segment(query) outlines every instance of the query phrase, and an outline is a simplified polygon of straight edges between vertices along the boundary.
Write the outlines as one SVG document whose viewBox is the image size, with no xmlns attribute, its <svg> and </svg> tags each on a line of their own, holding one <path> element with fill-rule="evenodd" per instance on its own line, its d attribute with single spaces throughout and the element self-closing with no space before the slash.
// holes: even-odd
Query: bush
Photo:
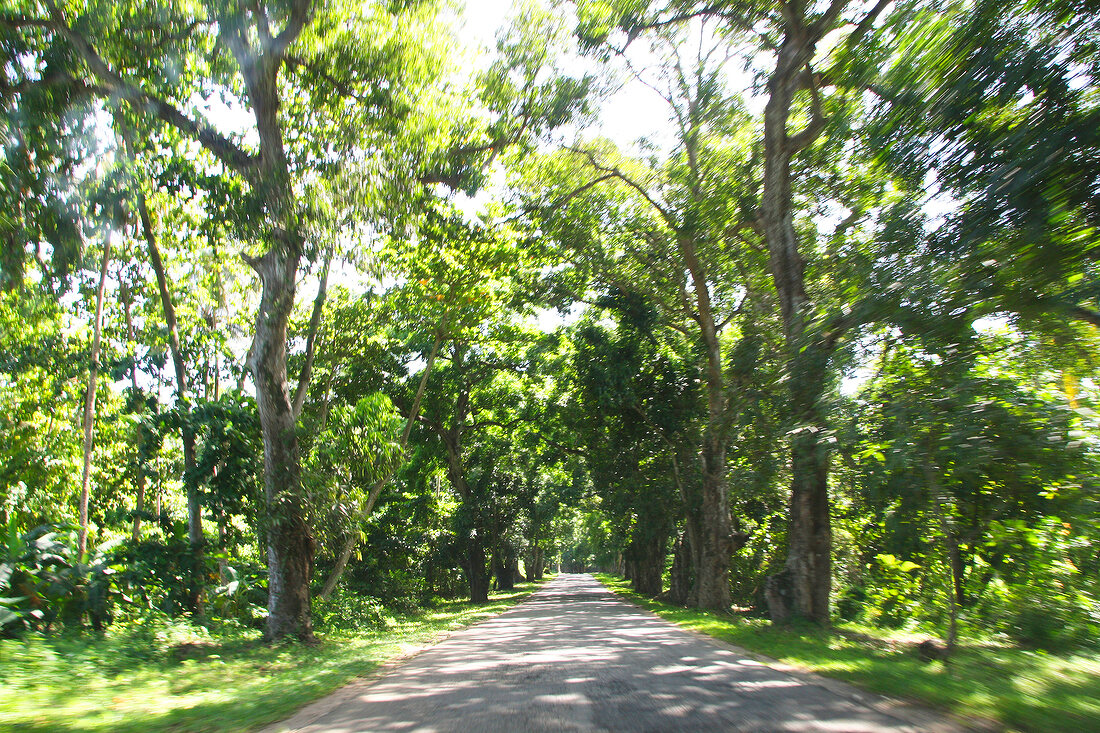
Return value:
<svg viewBox="0 0 1100 733">
<path fill-rule="evenodd" d="M 0 566 L 0 628 L 5 634 L 13 634 L 29 628 L 49 631 L 55 624 L 82 628 L 86 623 L 96 630 L 101 630 L 112 620 L 112 604 L 120 593 L 111 581 L 116 569 L 110 566 L 106 553 L 111 549 L 106 545 L 94 553 L 90 559 L 81 558 L 78 553 L 75 529 L 61 525 L 42 525 L 23 535 L 15 534 L 14 522 L 9 526 L 6 541 L 6 559 Z"/>
<path fill-rule="evenodd" d="M 872 581 L 866 588 L 865 618 L 872 623 L 889 628 L 913 627 L 922 616 L 924 611 L 919 574 L 920 566 L 912 561 L 902 560 L 891 554 L 880 554 L 875 557 L 876 565 L 871 575 Z"/>
<path fill-rule="evenodd" d="M 385 628 L 394 622 L 384 605 L 376 598 L 357 594 L 339 587 L 327 600 L 315 599 L 313 603 L 312 614 L 315 627 L 319 632 L 348 631 L 359 631 L 365 629 Z"/>
<path fill-rule="evenodd" d="M 1054 517 L 1048 517 L 1033 527 L 1019 521 L 993 522 L 991 542 L 1013 560 L 1003 568 L 1004 582 L 997 585 L 1000 621 L 1001 629 L 1018 641 L 1042 648 L 1063 648 L 1094 642 L 1100 634 L 1100 600 L 1096 595 L 1096 580 L 1085 576 L 1074 563 L 1074 557 L 1084 550 L 1092 552 L 1089 538 L 1075 534 L 1069 525 Z"/>
</svg>

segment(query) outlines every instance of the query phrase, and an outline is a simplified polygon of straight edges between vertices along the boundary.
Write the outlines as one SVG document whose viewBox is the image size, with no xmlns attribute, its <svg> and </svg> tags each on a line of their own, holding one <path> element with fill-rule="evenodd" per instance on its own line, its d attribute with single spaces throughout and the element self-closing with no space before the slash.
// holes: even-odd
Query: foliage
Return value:
<svg viewBox="0 0 1100 733">
<path fill-rule="evenodd" d="M 99 632 L 110 621 L 118 590 L 111 577 L 116 571 L 109 563 L 106 553 L 111 549 L 103 546 L 89 557 L 81 557 L 77 551 L 75 528 L 59 526 L 40 526 L 21 536 L 16 533 L 14 517 L 7 526 L 6 559 L 0 566 L 0 592 L 6 596 L 0 606 L 0 630 L 17 632 L 22 627 L 47 631 L 56 626 L 82 627 L 86 624 Z"/>
<path fill-rule="evenodd" d="M 385 628 L 394 624 L 395 620 L 387 614 L 387 610 L 378 599 L 361 595 L 341 588 L 327 599 L 318 599 L 314 604 L 313 610 L 318 631 L 322 633 L 353 632 L 362 632 L 368 629 Z"/>
<path fill-rule="evenodd" d="M 43 633 L 102 632 L 102 654 L 83 640 L 87 659 L 162 665 L 173 643 L 241 642 L 272 613 L 270 573 L 298 567 L 296 600 L 304 604 L 348 557 L 337 594 L 314 607 L 319 631 L 335 636 L 403 624 L 404 614 L 551 567 L 623 569 L 652 596 L 699 577 L 697 556 L 715 559 L 713 604 L 764 616 L 768 583 L 790 551 L 805 547 L 804 497 L 812 496 L 830 601 L 814 617 L 962 639 L 957 665 L 997 690 L 1004 684 L 975 670 L 983 653 L 1071 696 L 1081 666 L 1031 652 L 1089 649 L 1100 634 L 1100 392 L 1097 385 L 1100 17 L 1094 4 L 1065 0 L 788 4 L 581 0 L 571 13 L 525 3 L 492 52 L 461 48 L 445 2 L 73 2 L 0 11 L 0 499 L 0 629 L 42 652 Z M 807 630 L 800 655 L 833 643 L 858 679 L 915 677 L 926 693 L 939 683 L 969 711 L 1031 726 L 1034 702 L 995 691 L 991 710 L 944 673 L 880 651 L 869 640 Z M 73 549 L 96 261 L 105 240 L 112 243 L 95 420 L 89 557 Z M 669 121 L 660 134 L 632 145 L 595 129 L 610 104 L 596 94 L 623 81 L 656 94 Z M 729 634 L 786 641 L 756 620 Z M 300 562 L 270 561 L 268 550 L 288 547 Z M 1049 682 L 1056 668 L 1075 681 Z"/>
<path fill-rule="evenodd" d="M 495 594 L 487 606 L 448 601 L 428 610 L 405 613 L 387 609 L 383 612 L 393 622 L 385 626 L 348 624 L 349 630 L 327 629 L 322 646 L 260 643 L 260 631 L 231 625 L 210 628 L 154 611 L 112 626 L 102 635 L 28 633 L 17 639 L 0 639 L 0 728 L 24 731 L 118 731 L 124 733 L 165 729 L 214 733 L 244 733 L 289 717 L 296 709 L 378 669 L 380 665 L 438 639 L 441 634 L 484 620 L 514 605 L 533 591 L 535 584 L 526 584 L 507 594 Z"/>
</svg>

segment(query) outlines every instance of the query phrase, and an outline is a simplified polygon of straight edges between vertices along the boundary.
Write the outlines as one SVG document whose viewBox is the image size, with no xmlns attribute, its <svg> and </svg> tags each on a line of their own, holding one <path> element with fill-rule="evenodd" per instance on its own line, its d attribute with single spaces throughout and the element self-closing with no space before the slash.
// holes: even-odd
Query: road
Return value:
<svg viewBox="0 0 1100 733">
<path fill-rule="evenodd" d="M 954 731 L 961 729 L 937 716 L 809 675 L 780 671 L 685 631 L 614 596 L 589 575 L 560 575 L 518 606 L 483 623 L 457 633 L 373 681 L 355 684 L 270 730 L 324 733 L 403 731 L 408 733 L 562 731 L 842 731 L 846 733 L 897 731 Z"/>
</svg>

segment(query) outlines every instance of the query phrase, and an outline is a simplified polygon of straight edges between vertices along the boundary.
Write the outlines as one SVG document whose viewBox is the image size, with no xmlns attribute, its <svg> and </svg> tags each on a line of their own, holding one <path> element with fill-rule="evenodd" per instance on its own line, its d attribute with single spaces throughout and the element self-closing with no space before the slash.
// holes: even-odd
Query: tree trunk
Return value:
<svg viewBox="0 0 1100 733">
<path fill-rule="evenodd" d="M 141 448 L 140 443 L 134 463 L 135 469 L 135 511 L 132 522 L 131 535 L 131 543 L 137 543 L 140 538 L 142 520 L 141 515 L 145 510 L 146 477 L 141 456 Z M 127 345 L 136 345 L 132 316 L 133 295 L 129 288 L 124 287 L 124 292 L 119 294 L 124 306 L 124 314 L 127 331 Z M 132 363 L 130 369 L 131 392 L 136 401 L 139 392 L 136 363 Z M 139 430 L 139 441 L 141 435 Z"/>
<path fill-rule="evenodd" d="M 808 325 L 815 320 L 814 308 L 805 291 L 804 261 L 799 253 L 799 240 L 794 224 L 790 163 L 794 154 L 808 146 L 820 133 L 821 123 L 817 97 L 808 65 L 814 54 L 816 42 L 827 28 L 823 23 L 807 28 L 802 17 L 790 17 L 787 22 L 774 71 L 769 79 L 764 124 L 764 176 L 759 219 L 769 251 L 769 266 L 780 303 L 792 410 L 796 423 L 792 432 L 791 459 L 792 481 L 788 535 L 789 549 L 784 569 L 769 580 L 766 591 L 772 619 L 781 623 L 795 614 L 826 625 L 829 621 L 829 594 L 831 587 L 831 533 L 827 487 L 828 460 L 820 440 L 823 433 L 818 404 L 823 390 L 827 350 L 821 342 L 822 335 L 811 333 Z M 787 128 L 794 97 L 807 83 L 814 98 L 813 118 L 798 135 L 789 135 Z"/>
<path fill-rule="evenodd" d="M 730 609 L 731 601 L 729 575 L 732 552 L 731 540 L 732 527 L 728 499 L 728 488 L 725 483 L 725 449 L 711 440 L 709 445 L 704 445 L 702 456 L 702 494 L 699 542 L 696 550 L 698 561 L 696 573 L 695 607 L 723 611 Z"/>
<path fill-rule="evenodd" d="M 954 569 L 956 565 L 960 564 L 958 539 L 948 515 L 946 505 L 947 499 L 940 484 L 940 473 L 932 457 L 935 453 L 938 441 L 938 431 L 933 430 L 928 437 L 928 444 L 922 464 L 922 468 L 934 511 L 936 515 L 943 543 L 947 568 L 947 581 L 944 589 L 949 611 L 948 630 L 943 657 L 944 662 L 948 663 L 955 649 L 958 632 L 958 617 L 959 601 Z"/>
<path fill-rule="evenodd" d="M 93 340 L 90 358 L 89 376 L 85 399 L 83 422 L 83 465 L 79 512 L 78 552 L 82 561 L 87 549 L 87 540 L 89 524 L 90 478 L 92 463 L 96 393 L 101 344 L 103 308 L 107 275 L 110 256 L 110 238 L 105 236 L 99 277 L 96 294 L 96 303 L 93 327 Z"/>
<path fill-rule="evenodd" d="M 474 536 L 469 539 L 467 544 L 466 571 L 470 592 L 470 600 L 475 603 L 486 603 L 488 599 L 490 580 L 486 565 L 486 552 L 480 537 Z"/>
<path fill-rule="evenodd" d="M 686 524 L 678 539 L 675 547 L 672 567 L 670 571 L 670 587 L 667 594 L 668 601 L 673 604 L 686 607 L 694 604 L 692 596 L 695 585 L 695 569 L 698 564 L 693 551 L 691 537 L 694 533 L 690 525 Z"/>
<path fill-rule="evenodd" d="M 514 577 L 512 571 L 511 559 L 507 553 L 507 549 L 502 549 L 501 552 L 496 553 L 494 557 L 493 564 L 494 573 L 496 578 L 495 584 L 497 591 L 509 591 L 514 590 Z"/>
<path fill-rule="evenodd" d="M 534 547 L 529 547 L 524 555 L 524 577 L 526 581 L 531 582 L 536 581 L 535 564 L 535 551 Z"/>
<path fill-rule="evenodd" d="M 790 572 L 791 590 L 790 601 L 792 605 L 789 612 L 822 624 L 829 623 L 829 600 L 831 588 L 831 528 L 827 486 L 828 456 L 817 438 L 820 431 L 806 430 L 794 438 L 792 449 L 792 490 L 790 499 L 789 548 L 785 568 Z"/>
<path fill-rule="evenodd" d="M 697 307 L 695 318 L 699 326 L 700 345 L 705 353 L 704 378 L 707 403 L 707 421 L 704 427 L 699 455 L 702 483 L 698 512 L 699 532 L 692 543 L 698 560 L 695 570 L 696 583 L 691 600 L 693 606 L 713 610 L 727 611 L 731 604 L 729 576 L 732 553 L 732 526 L 726 477 L 726 456 L 728 428 L 728 405 L 719 329 L 713 313 L 707 274 L 697 256 L 695 243 L 688 233 L 678 233 L 677 241 L 690 277 Z M 689 515 L 695 507 L 686 507 Z"/>
<path fill-rule="evenodd" d="M 183 479 L 187 501 L 189 542 L 194 563 L 187 603 L 190 610 L 196 612 L 200 611 L 202 590 L 201 570 L 204 540 L 199 489 L 196 473 L 196 438 L 190 420 L 188 375 L 183 357 L 176 314 L 168 285 L 168 281 L 144 193 L 139 191 L 138 198 L 139 216 L 158 286 L 176 378 L 177 392 L 177 406 L 181 414 L 181 437 L 183 445 L 184 469 Z"/>
<path fill-rule="evenodd" d="M 664 564 L 666 553 L 666 538 L 661 530 L 649 533 L 633 542 L 631 548 L 634 558 L 634 568 L 633 587 L 636 592 L 652 597 L 660 595 L 662 591 Z"/>
<path fill-rule="evenodd" d="M 525 578 L 519 570 L 519 556 L 517 551 L 513 548 L 508 556 L 507 567 L 507 571 L 512 583 L 512 588 L 517 583 L 523 582 Z"/>
<path fill-rule="evenodd" d="M 442 339 L 441 333 L 436 337 L 424 368 L 401 438 L 400 446 L 402 453 L 406 449 L 410 434 L 419 412 L 419 407 L 426 389 L 427 381 L 435 362 Z M 346 539 L 336 564 L 326 580 L 319 595 L 320 599 L 328 599 L 335 588 L 347 566 L 358 540 L 358 532 L 352 532 Z M 380 495 L 381 491 L 395 472 L 391 471 L 376 482 L 369 493 L 368 498 L 359 515 L 359 521 L 363 521 L 370 515 Z M 322 431 L 327 418 L 327 393 L 331 385 L 331 378 L 326 391 L 326 401 L 320 427 Z M 320 310 L 315 301 L 315 315 Z M 317 302 L 323 302 L 321 293 Z M 327 264 L 324 278 L 327 280 Z"/>
<path fill-rule="evenodd" d="M 252 364 L 264 449 L 264 466 L 269 576 L 269 611 L 266 637 L 270 640 L 291 636 L 310 642 L 314 641 L 310 608 L 309 586 L 313 571 L 314 537 L 306 519 L 302 500 L 299 447 L 287 383 L 286 340 L 288 323 L 293 305 L 301 243 L 284 233 L 289 241 L 279 242 L 263 256 L 249 261 L 262 279 L 262 295 L 257 317 Z"/>
</svg>

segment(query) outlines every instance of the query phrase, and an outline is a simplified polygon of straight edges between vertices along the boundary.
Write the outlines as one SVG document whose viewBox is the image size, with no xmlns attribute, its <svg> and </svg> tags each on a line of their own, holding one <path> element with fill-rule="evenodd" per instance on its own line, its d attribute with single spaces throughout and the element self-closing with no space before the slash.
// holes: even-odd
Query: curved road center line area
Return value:
<svg viewBox="0 0 1100 733">
<path fill-rule="evenodd" d="M 810 675 L 787 673 L 719 646 L 617 598 L 590 575 L 562 574 L 510 611 L 451 636 L 373 681 L 355 683 L 271 730 L 323 733 L 402 731 L 410 733 L 560 731 L 832 731 L 848 733 L 898 731 L 962 731 L 946 719 Z"/>
</svg>

